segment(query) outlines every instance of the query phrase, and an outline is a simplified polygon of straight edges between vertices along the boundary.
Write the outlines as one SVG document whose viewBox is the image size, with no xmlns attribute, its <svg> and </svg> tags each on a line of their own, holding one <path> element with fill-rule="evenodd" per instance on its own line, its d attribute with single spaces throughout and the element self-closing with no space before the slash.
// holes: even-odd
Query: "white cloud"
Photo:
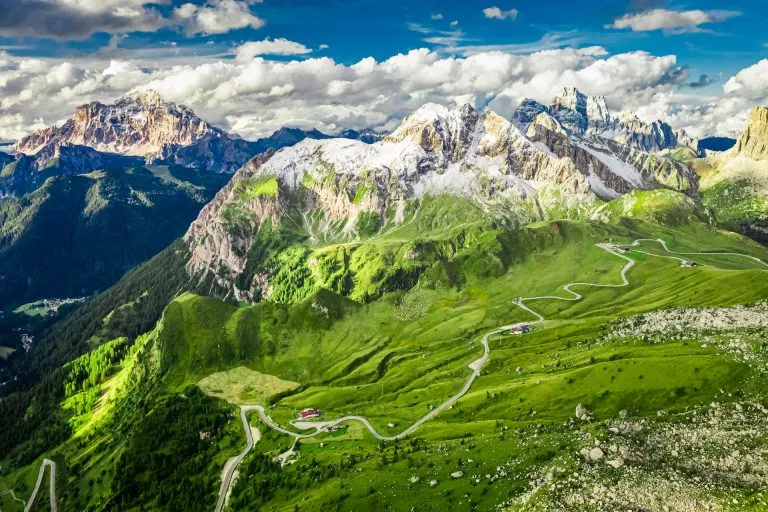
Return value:
<svg viewBox="0 0 768 512">
<path fill-rule="evenodd" d="M 435 14 L 431 14 L 430 19 L 435 21 L 440 20 L 441 20 L 444 18 L 442 13 L 433 13 Z"/>
<path fill-rule="evenodd" d="M 673 90 L 654 95 L 645 106 L 640 108 L 639 112 L 668 120 L 674 126 L 684 127 L 693 136 L 700 137 L 714 135 L 735 137 L 743 131 L 748 111 L 756 105 L 768 105 L 768 59 L 764 59 L 740 71 L 725 82 L 722 96 L 701 96 Z"/>
<path fill-rule="evenodd" d="M 0 0 L 0 36 L 19 37 L 27 36 L 68 40 L 82 40 L 98 32 L 121 33 L 140 31 L 154 31 L 166 25 L 167 21 L 153 5 L 164 3 L 163 1 L 143 0 L 78 0 Z"/>
<path fill-rule="evenodd" d="M 203 7 L 190 3 L 183 4 L 173 11 L 173 19 L 183 26 L 187 35 L 204 34 L 219 34 L 228 32 L 235 29 L 250 28 L 258 29 L 265 25 L 265 21 L 250 12 L 249 2 L 236 0 L 209 0 Z"/>
<path fill-rule="evenodd" d="M 749 67 L 742 70 L 734 76 L 729 79 L 723 86 L 724 92 L 730 96 L 741 97 L 747 99 L 762 99 L 768 96 L 768 59 L 764 59 Z"/>
<path fill-rule="evenodd" d="M 450 26 L 453 27 L 459 26 L 457 25 L 459 24 L 458 20 L 454 20 L 450 22 Z"/>
<path fill-rule="evenodd" d="M 677 11 L 664 9 L 655 9 L 633 14 L 627 14 L 614 20 L 612 24 L 605 25 L 605 28 L 628 29 L 636 32 L 662 30 L 672 34 L 704 31 L 699 26 L 706 24 L 721 22 L 741 15 L 740 11 L 724 10 L 705 11 L 701 10 Z"/>
<path fill-rule="evenodd" d="M 64 40 L 83 40 L 97 33 L 107 33 L 114 37 L 133 32 L 153 32 L 163 28 L 183 28 L 188 35 L 202 34 L 218 34 L 247 27 L 260 28 L 265 22 L 251 12 L 250 5 L 262 0 L 207 0 L 206 4 L 185 3 L 172 10 L 168 18 L 157 6 L 171 4 L 169 0 L 0 0 L 0 36 L 50 38 Z"/>
<path fill-rule="evenodd" d="M 503 20 L 508 19 L 515 20 L 519 14 L 518 10 L 513 8 L 505 11 L 498 7 L 494 6 L 495 7 L 491 7 L 483 9 L 483 13 L 486 18 L 491 19 L 496 19 Z"/>
<path fill-rule="evenodd" d="M 319 50 L 323 50 L 328 49 L 331 47 L 327 44 L 320 44 L 318 47 Z"/>
<path fill-rule="evenodd" d="M 605 95 L 612 111 L 634 110 L 644 119 L 666 118 L 677 128 L 685 128 L 697 135 L 714 133 L 725 135 L 740 131 L 745 111 L 768 94 L 764 61 L 744 70 L 726 82 L 724 95 L 702 97 L 681 86 L 689 81 L 674 55 L 656 56 L 641 51 L 610 55 L 601 47 L 578 48 L 555 49 L 520 55 L 498 51 L 481 52 L 465 57 L 449 56 L 423 48 L 378 61 L 370 57 L 348 66 L 327 57 L 282 61 L 254 58 L 241 61 L 210 56 L 171 62 L 149 59 L 75 60 L 22 58 L 6 54 L 0 56 L 7 64 L 0 68 L 0 139 L 13 139 L 42 124 L 51 124 L 70 116 L 75 106 L 92 100 L 111 101 L 135 88 L 155 88 L 169 100 L 189 105 L 206 119 L 249 138 L 260 137 L 286 125 L 318 128 L 330 132 L 344 128 L 393 128 L 403 116 L 429 101 L 445 104 L 468 101 L 479 107 L 487 105 L 507 117 L 525 96 L 547 103 L 562 85 L 573 85 L 591 94 Z"/>
<path fill-rule="evenodd" d="M 254 57 L 262 55 L 279 55 L 283 56 L 302 55 L 312 53 L 311 49 L 300 43 L 281 38 L 271 39 L 268 38 L 261 41 L 243 43 L 235 49 L 236 60 L 244 62 L 251 61 Z"/>
</svg>

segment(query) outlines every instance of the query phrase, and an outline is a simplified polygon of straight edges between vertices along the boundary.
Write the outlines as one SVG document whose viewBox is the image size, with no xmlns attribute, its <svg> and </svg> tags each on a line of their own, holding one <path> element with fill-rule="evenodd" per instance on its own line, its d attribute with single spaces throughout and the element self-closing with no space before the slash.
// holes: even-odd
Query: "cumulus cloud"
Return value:
<svg viewBox="0 0 768 512">
<path fill-rule="evenodd" d="M 147 4 L 160 2 L 152 2 L 145 0 L 127 0 L 121 3 L 114 0 L 76 2 L 65 0 L 0 0 L 0 36 L 21 37 L 27 36 L 68 40 L 81 40 L 99 32 L 121 32 L 154 31 L 167 23 L 160 12 Z"/>
<path fill-rule="evenodd" d="M 574 85 L 589 93 L 606 95 L 612 110 L 637 109 L 660 94 L 668 93 L 687 81 L 674 56 L 654 56 L 641 51 L 609 56 L 604 49 L 591 47 L 583 49 L 561 49 L 518 55 L 496 51 L 479 53 L 466 57 L 445 56 L 440 52 L 420 48 L 379 61 L 369 57 L 347 66 L 327 57 L 275 62 L 258 56 L 245 60 L 219 60 L 213 57 L 187 64 L 137 62 L 133 60 L 81 61 L 44 60 L 5 56 L 9 63 L 0 73 L 0 138 L 17 138 L 36 125 L 41 114 L 48 125 L 70 116 L 74 106 L 94 100 L 111 101 L 135 88 L 155 88 L 167 99 L 189 105 L 203 117 L 248 138 L 259 137 L 285 125 L 319 128 L 331 132 L 347 128 L 394 128 L 404 116 L 427 102 L 450 104 L 468 101 L 479 107 L 489 106 L 504 116 L 509 116 L 522 99 L 529 96 L 548 103 L 563 85 Z"/>
<path fill-rule="evenodd" d="M 635 32 L 662 30 L 671 34 L 678 34 L 703 31 L 700 25 L 722 22 L 734 17 L 740 16 L 742 12 L 730 10 L 716 10 L 706 11 L 700 10 L 678 11 L 658 8 L 638 13 L 630 13 L 614 20 L 612 24 L 605 25 L 605 28 L 624 29 L 629 29 Z"/>
<path fill-rule="evenodd" d="M 764 59 L 749 67 L 742 70 L 728 80 L 723 87 L 725 93 L 730 96 L 736 97 L 740 97 L 752 100 L 764 99 L 768 94 L 768 59 Z"/>
<path fill-rule="evenodd" d="M 190 3 L 186 3 L 173 10 L 173 19 L 181 24 L 188 35 L 203 34 L 219 34 L 228 32 L 235 29 L 250 28 L 258 29 L 265 25 L 265 21 L 251 13 L 248 2 L 236 0 L 209 0 L 203 7 Z"/>
<path fill-rule="evenodd" d="M 252 60 L 254 57 L 262 55 L 273 55 L 288 56 L 303 55 L 311 53 L 311 49 L 300 43 L 281 38 L 271 39 L 268 38 L 261 41 L 243 43 L 235 49 L 236 60 L 243 62 Z"/>
<path fill-rule="evenodd" d="M 327 57 L 285 61 L 270 60 L 254 55 L 245 60 L 198 56 L 185 62 L 135 58 L 75 60 L 24 58 L 0 52 L 0 139 L 15 139 L 36 128 L 65 120 L 77 105 L 94 100 L 109 102 L 135 88 L 156 88 L 166 99 L 189 105 L 204 118 L 248 138 L 260 137 L 286 125 L 336 132 L 345 128 L 394 128 L 403 117 L 428 101 L 449 105 L 468 101 L 480 108 L 487 106 L 508 118 L 523 98 L 530 97 L 548 103 L 563 85 L 574 85 L 589 94 L 605 95 L 612 111 L 634 110 L 644 120 L 663 119 L 695 136 L 739 134 L 748 110 L 756 104 L 768 102 L 768 59 L 755 63 L 724 82 L 722 94 L 702 95 L 685 86 L 693 82 L 674 55 L 655 56 L 642 51 L 610 55 L 601 47 L 550 49 L 521 55 L 499 51 L 483 51 L 462 58 L 424 49 L 414 50 L 379 61 L 369 57 L 348 66 Z"/>
<path fill-rule="evenodd" d="M 519 14 L 518 10 L 513 8 L 505 11 L 498 7 L 494 6 L 483 9 L 483 13 L 486 18 L 491 19 L 496 19 L 503 20 L 508 19 L 515 20 Z"/>
<path fill-rule="evenodd" d="M 124 34 L 134 32 L 153 32 L 165 27 L 182 28 L 188 35 L 203 34 L 221 34 L 234 29 L 263 27 L 265 22 L 251 12 L 250 5 L 262 0 L 209 0 L 203 5 L 186 3 L 174 9 L 169 17 L 165 17 L 157 7 L 161 4 L 169 4 L 171 0 L 0 0 L 0 36 L 21 37 L 27 36 L 65 40 L 83 40 L 97 33 Z"/>
<path fill-rule="evenodd" d="M 433 13 L 432 15 L 431 13 L 430 19 L 434 21 L 441 20 L 444 18 L 442 13 Z"/>
</svg>

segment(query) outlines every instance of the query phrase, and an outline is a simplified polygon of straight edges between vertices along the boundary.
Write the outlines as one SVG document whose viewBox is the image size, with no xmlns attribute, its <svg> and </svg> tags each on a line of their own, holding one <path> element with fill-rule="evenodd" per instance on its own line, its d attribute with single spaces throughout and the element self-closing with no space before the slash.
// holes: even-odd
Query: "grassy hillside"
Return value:
<svg viewBox="0 0 768 512">
<path fill-rule="evenodd" d="M 529 335 L 492 337 L 490 360 L 465 397 L 401 442 L 380 444 L 358 423 L 299 443 L 296 462 L 282 468 L 272 457 L 289 449 L 293 439 L 268 429 L 253 413 L 251 421 L 262 437 L 243 463 L 229 502 L 232 510 L 304 510 L 419 509 L 482 510 L 501 505 L 512 510 L 614 510 L 657 504 L 642 497 L 649 492 L 679 511 L 692 498 L 725 509 L 744 510 L 761 500 L 756 488 L 765 478 L 757 459 L 725 484 L 716 477 L 729 428 L 741 454 L 757 448 L 732 410 L 741 407 L 745 418 L 758 414 L 746 404 L 764 402 L 766 395 L 760 347 L 768 325 L 746 321 L 765 309 L 725 309 L 768 298 L 765 272 L 748 260 L 716 255 L 697 257 L 700 267 L 682 268 L 678 260 L 663 258 L 659 245 L 644 242 L 626 288 L 577 288 L 586 298 L 576 302 L 545 300 L 527 303 L 548 318 Z M 227 458 L 241 451 L 244 442 L 235 406 L 246 398 L 269 407 L 270 418 L 284 426 L 304 407 L 318 407 L 326 420 L 352 413 L 367 417 L 381 434 L 395 434 L 458 391 L 470 374 L 467 364 L 480 356 L 479 336 L 498 326 L 531 318 L 511 302 L 518 296 L 561 294 L 560 286 L 572 280 L 616 284 L 624 261 L 593 246 L 599 241 L 630 242 L 637 238 L 664 238 L 673 251 L 733 250 L 768 259 L 765 249 L 743 238 L 696 222 L 670 227 L 624 218 L 612 225 L 593 222 L 543 222 L 520 230 L 492 229 L 476 232 L 459 223 L 449 238 L 415 223 L 357 246 L 353 250 L 398 255 L 413 250 L 435 255 L 409 286 L 354 301 L 315 285 L 297 300 L 238 306 L 188 292 L 174 299 L 155 328 L 131 345 L 118 339 L 67 366 L 55 413 L 63 429 L 53 448 L 16 447 L 4 458 L 0 486 L 28 492 L 37 469 L 35 453 L 60 461 L 62 509 L 209 510 L 215 505 L 219 474 Z M 729 419 L 709 426 L 709 451 L 693 464 L 674 457 L 694 448 L 690 439 L 673 442 L 682 428 L 699 432 L 713 413 Z M 695 321 L 723 315 L 731 320 L 696 327 Z M 344 244 L 309 250 L 336 254 L 351 247 Z M 373 282 L 362 273 L 352 275 L 352 288 Z M 656 453 L 641 441 L 649 435 L 658 437 Z M 612 486 L 624 482 L 613 497 L 595 488 Z M 589 422 L 574 418 L 577 404 L 586 409 Z M 604 456 L 591 461 L 587 456 L 599 443 Z M 692 313 L 683 307 L 714 307 L 708 314 Z M 15 414 L 28 416 L 35 404 L 27 404 Z M 674 331 L 681 321 L 691 329 Z M 658 311 L 661 317 L 636 316 Z M 594 494 L 594 503 L 578 501 Z M 16 506 L 5 497 L 4 509 Z"/>
<path fill-rule="evenodd" d="M 768 180 L 768 163 L 750 160 L 743 157 L 738 157 L 728 161 L 722 161 L 715 159 L 696 161 L 697 171 L 701 176 L 701 203 L 712 212 L 719 224 L 729 229 L 740 232 L 763 243 L 768 243 Z"/>
</svg>

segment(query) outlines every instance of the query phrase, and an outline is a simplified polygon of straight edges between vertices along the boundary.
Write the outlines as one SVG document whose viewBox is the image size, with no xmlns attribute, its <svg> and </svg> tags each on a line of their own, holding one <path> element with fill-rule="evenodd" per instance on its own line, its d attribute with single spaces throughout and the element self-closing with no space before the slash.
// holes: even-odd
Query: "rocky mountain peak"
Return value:
<svg viewBox="0 0 768 512">
<path fill-rule="evenodd" d="M 132 92 L 120 99 L 117 103 L 128 103 L 130 102 L 142 105 L 148 107 L 157 107 L 170 104 L 165 102 L 159 93 L 153 89 L 149 89 L 145 90 L 137 90 Z"/>
<path fill-rule="evenodd" d="M 519 106 L 512 115 L 512 121 L 516 126 L 522 130 L 525 130 L 528 125 L 533 122 L 536 117 L 543 112 L 548 112 L 547 107 L 541 103 L 531 98 L 524 98 Z"/>
<path fill-rule="evenodd" d="M 560 108 L 568 109 L 579 112 L 582 112 L 586 110 L 587 96 L 576 88 L 571 86 L 565 86 L 559 94 L 553 98 L 551 105 L 556 110 Z"/>
<path fill-rule="evenodd" d="M 425 150 L 431 153 L 442 163 L 452 159 L 457 159 L 465 150 L 478 119 L 478 114 L 472 106 L 467 104 L 451 109 L 444 106 L 432 103 L 428 103 L 418 109 L 410 115 L 406 117 L 399 127 L 390 135 L 384 138 L 385 141 L 398 142 L 409 139 L 414 141 Z"/>
<path fill-rule="evenodd" d="M 747 122 L 745 129 L 738 139 L 736 145 L 729 151 L 733 154 L 738 154 L 746 156 L 755 160 L 768 160 L 768 107 L 764 106 L 758 106 L 749 111 Z"/>
<path fill-rule="evenodd" d="M 549 113 L 571 136 L 587 138 L 599 138 L 612 140 L 644 152 L 656 152 L 681 148 L 688 148 L 694 152 L 698 152 L 698 142 L 683 131 L 676 131 L 668 124 L 662 121 L 644 122 L 633 112 L 625 112 L 615 116 L 611 113 L 603 96 L 588 96 L 574 87 L 564 87 L 548 107 L 529 99 L 524 100 L 512 116 L 513 122 L 524 131 L 532 124 L 542 112 Z"/>
<path fill-rule="evenodd" d="M 72 117 L 60 127 L 51 127 L 34 133 L 22 139 L 14 146 L 14 150 L 27 154 L 36 154 L 48 145 L 74 144 L 91 147 L 99 151 L 141 156 L 157 153 L 167 144 L 189 145 L 205 137 L 219 134 L 220 130 L 214 129 L 187 107 L 164 101 L 155 90 L 133 92 L 110 105 L 96 101 L 77 107 Z"/>
<path fill-rule="evenodd" d="M 574 87 L 564 87 L 562 92 L 554 98 L 549 109 L 550 113 L 555 117 L 570 131 L 577 134 L 597 134 L 613 128 L 615 123 L 609 111 L 604 96 L 588 96 Z"/>
</svg>

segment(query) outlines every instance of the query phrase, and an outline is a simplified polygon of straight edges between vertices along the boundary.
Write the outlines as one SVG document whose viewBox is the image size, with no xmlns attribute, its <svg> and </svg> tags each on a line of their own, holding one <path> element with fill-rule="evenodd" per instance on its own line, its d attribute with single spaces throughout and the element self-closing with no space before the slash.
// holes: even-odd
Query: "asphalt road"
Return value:
<svg viewBox="0 0 768 512">
<path fill-rule="evenodd" d="M 44 459 L 40 467 L 36 483 L 32 493 L 24 509 L 24 512 L 29 512 L 34 504 L 41 487 L 45 472 L 46 465 L 50 467 L 49 489 L 51 512 L 57 512 L 56 490 L 55 487 L 56 463 L 53 461 L 48 459 Z"/>
<path fill-rule="evenodd" d="M 225 504 L 227 494 L 231 485 L 232 479 L 235 471 L 237 467 L 253 447 L 255 443 L 249 423 L 247 419 L 247 413 L 250 409 L 247 407 L 243 407 L 240 414 L 246 438 L 246 447 L 239 455 L 227 461 L 222 479 L 216 508 L 216 512 L 221 512 Z"/>
</svg>

